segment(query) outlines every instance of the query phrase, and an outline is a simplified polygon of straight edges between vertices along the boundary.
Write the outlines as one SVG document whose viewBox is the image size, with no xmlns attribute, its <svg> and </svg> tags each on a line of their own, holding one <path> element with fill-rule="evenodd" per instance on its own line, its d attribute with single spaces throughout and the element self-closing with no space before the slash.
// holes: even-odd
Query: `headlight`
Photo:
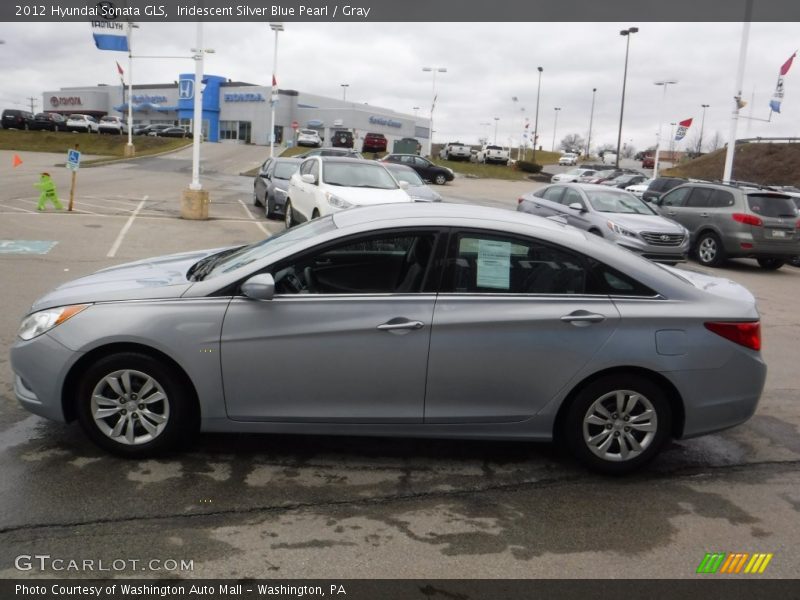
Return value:
<svg viewBox="0 0 800 600">
<path fill-rule="evenodd" d="M 326 198 L 329 204 L 333 207 L 341 209 L 345 209 L 350 208 L 356 205 L 335 195 L 329 192 L 326 193 Z"/>
<path fill-rule="evenodd" d="M 614 232 L 620 235 L 627 236 L 627 237 L 636 238 L 637 236 L 635 233 L 628 230 L 611 221 L 607 221 L 607 226 Z"/>
<path fill-rule="evenodd" d="M 31 314 L 24 318 L 18 330 L 18 336 L 22 339 L 27 341 L 48 331 L 89 307 L 89 304 L 81 304 L 48 309 Z"/>
</svg>

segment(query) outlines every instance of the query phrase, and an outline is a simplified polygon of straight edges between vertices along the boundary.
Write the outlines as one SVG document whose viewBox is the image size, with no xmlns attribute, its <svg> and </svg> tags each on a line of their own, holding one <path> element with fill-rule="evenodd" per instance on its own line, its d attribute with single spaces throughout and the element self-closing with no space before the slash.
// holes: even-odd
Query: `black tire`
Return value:
<svg viewBox="0 0 800 600">
<path fill-rule="evenodd" d="M 695 256 L 700 264 L 709 267 L 718 267 L 722 265 L 726 259 L 725 251 L 719 238 L 714 232 L 705 232 L 699 236 L 695 245 Z"/>
<path fill-rule="evenodd" d="M 760 267 L 765 270 L 772 271 L 780 269 L 785 263 L 785 261 L 781 259 L 773 258 L 758 258 L 757 261 Z"/>
<path fill-rule="evenodd" d="M 665 392 L 651 380 L 638 374 L 614 374 L 599 378 L 581 389 L 574 397 L 566 413 L 563 434 L 567 447 L 576 459 L 592 470 L 607 474 L 625 474 L 640 468 L 653 459 L 670 436 L 672 425 L 672 411 Z M 617 403 L 615 392 L 619 391 L 629 392 L 624 395 L 624 406 L 631 414 L 611 412 L 609 422 L 606 426 L 584 422 L 595 403 L 602 400 L 603 405 L 609 402 L 612 407 Z M 612 439 L 606 450 L 611 458 L 603 458 L 591 449 L 586 438 L 598 437 L 608 429 L 609 436 L 598 441 Z M 632 445 L 624 441 L 632 436 L 645 445 L 639 453 L 622 460 L 622 444 L 631 453 L 635 452 Z M 652 433 L 633 429 L 633 423 L 637 416 L 641 418 L 640 427 L 654 426 Z M 646 407 L 648 402 L 655 414 L 655 418 L 640 417 Z M 632 394 L 638 395 L 637 403 L 631 404 Z"/>
<path fill-rule="evenodd" d="M 81 378 L 75 399 L 78 419 L 87 436 L 97 445 L 116 455 L 132 458 L 143 458 L 157 455 L 186 443 L 198 429 L 199 415 L 193 398 L 187 390 L 187 383 L 169 366 L 144 353 L 123 352 L 103 357 L 89 367 Z M 95 419 L 93 414 L 96 392 L 112 401 L 107 406 L 114 410 L 114 400 L 123 408 L 103 419 Z M 121 397 L 105 380 L 116 372 L 127 372 L 130 386 L 126 386 L 122 375 L 115 377 L 118 389 L 130 394 Z M 123 443 L 113 439 L 113 430 L 126 418 L 128 423 L 122 423 L 120 438 L 127 437 L 129 430 L 135 443 Z M 135 392 L 145 390 L 147 378 L 151 378 L 154 384 L 140 399 Z M 147 400 L 155 397 L 153 393 L 163 393 L 164 400 Z M 152 434 L 143 424 L 144 420 L 158 432 Z M 160 424 L 156 416 L 167 419 Z M 129 400 L 124 405 L 120 402 L 123 398 Z M 102 431 L 101 426 L 112 431 Z"/>
<path fill-rule="evenodd" d="M 441 173 L 438 174 L 434 176 L 434 183 L 438 185 L 443 185 L 446 183 L 447 179 L 445 175 Z"/>
<path fill-rule="evenodd" d="M 266 219 L 274 219 L 276 215 L 275 216 L 274 204 L 272 200 L 267 196 L 265 196 L 265 215 Z"/>
<path fill-rule="evenodd" d="M 253 205 L 256 207 L 262 207 L 263 205 L 261 201 L 258 197 L 255 187 L 254 186 L 253 195 Z"/>
<path fill-rule="evenodd" d="M 293 216 L 293 210 L 292 206 L 291 201 L 287 198 L 285 205 L 284 224 L 287 229 L 293 227 L 296 223 Z"/>
</svg>

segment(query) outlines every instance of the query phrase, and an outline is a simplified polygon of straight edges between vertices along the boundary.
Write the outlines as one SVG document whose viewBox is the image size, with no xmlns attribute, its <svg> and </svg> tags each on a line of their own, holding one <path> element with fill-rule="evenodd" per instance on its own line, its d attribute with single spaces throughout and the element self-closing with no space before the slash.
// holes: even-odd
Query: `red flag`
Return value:
<svg viewBox="0 0 800 600">
<path fill-rule="evenodd" d="M 780 76 L 785 76 L 788 72 L 792 64 L 794 57 L 796 56 L 796 52 L 795 51 L 789 58 L 781 67 L 780 72 Z"/>
<path fill-rule="evenodd" d="M 15 168 L 22 164 L 23 162 L 21 158 L 20 158 L 18 154 L 14 154 L 12 161 L 12 166 Z"/>
<path fill-rule="evenodd" d="M 694 119 L 690 118 L 679 122 L 679 125 L 687 128 L 691 126 L 693 120 Z"/>
<path fill-rule="evenodd" d="M 116 62 L 116 64 L 118 71 L 119 75 L 122 76 L 124 75 L 124 72 L 122 68 L 118 62 Z"/>
<path fill-rule="evenodd" d="M 277 81 L 275 76 L 273 73 L 272 78 L 272 87 L 277 87 Z"/>
</svg>

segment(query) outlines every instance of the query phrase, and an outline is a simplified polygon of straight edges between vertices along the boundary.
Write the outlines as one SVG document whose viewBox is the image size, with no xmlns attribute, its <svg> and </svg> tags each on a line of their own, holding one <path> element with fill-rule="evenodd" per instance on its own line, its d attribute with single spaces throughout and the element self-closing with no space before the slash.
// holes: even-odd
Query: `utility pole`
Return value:
<svg viewBox="0 0 800 600">
<path fill-rule="evenodd" d="M 35 111 L 36 97 L 27 97 L 27 99 L 30 103 L 30 111 L 31 113 L 35 113 Z"/>
</svg>

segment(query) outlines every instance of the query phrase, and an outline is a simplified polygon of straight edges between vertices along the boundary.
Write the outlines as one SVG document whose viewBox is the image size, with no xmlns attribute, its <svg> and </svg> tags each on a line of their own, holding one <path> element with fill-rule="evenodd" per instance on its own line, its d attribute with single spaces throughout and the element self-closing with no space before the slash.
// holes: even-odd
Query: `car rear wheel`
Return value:
<svg viewBox="0 0 800 600">
<path fill-rule="evenodd" d="M 696 255 L 698 260 L 702 265 L 712 267 L 718 267 L 724 262 L 725 258 L 724 250 L 718 236 L 711 232 L 706 232 L 701 235 L 698 240 L 696 246 Z"/>
<path fill-rule="evenodd" d="M 592 382 L 578 393 L 569 407 L 565 421 L 564 438 L 572 454 L 582 463 L 593 470 L 610 474 L 623 474 L 639 468 L 655 457 L 668 437 L 671 430 L 671 408 L 664 391 L 651 380 L 636 374 L 617 374 L 603 377 Z"/>
<path fill-rule="evenodd" d="M 774 258 L 760 258 L 756 260 L 761 268 L 769 271 L 780 269 L 785 263 L 785 261 L 780 259 Z"/>
<path fill-rule="evenodd" d="M 284 223 L 287 230 L 295 225 L 293 214 L 293 208 L 290 200 L 288 198 L 285 205 Z"/>
<path fill-rule="evenodd" d="M 446 177 L 445 175 L 440 173 L 436 175 L 434 179 L 434 183 L 438 185 L 444 185 L 446 182 Z"/>
<path fill-rule="evenodd" d="M 172 448 L 187 440 L 188 435 L 196 431 L 198 420 L 194 403 L 186 391 L 186 385 L 170 367 L 148 355 L 134 352 L 123 352 L 102 358 L 89 368 L 83 376 L 78 388 L 77 407 L 78 420 L 89 438 L 98 445 L 112 453 L 128 457 L 147 457 Z"/>
</svg>

